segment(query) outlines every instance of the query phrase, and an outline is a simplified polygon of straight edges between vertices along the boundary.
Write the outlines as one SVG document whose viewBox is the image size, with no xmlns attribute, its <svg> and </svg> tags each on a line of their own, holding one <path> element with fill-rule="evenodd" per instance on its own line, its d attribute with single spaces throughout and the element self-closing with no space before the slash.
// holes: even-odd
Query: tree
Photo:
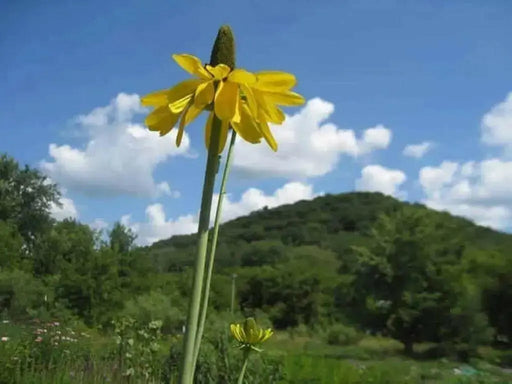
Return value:
<svg viewBox="0 0 512 384">
<path fill-rule="evenodd" d="M 250 266 L 273 265 L 286 259 L 285 251 L 285 247 L 279 240 L 263 240 L 259 241 L 255 241 L 245 246 L 241 253 L 241 266 Z"/>
<path fill-rule="evenodd" d="M 488 316 L 490 324 L 495 328 L 495 339 L 500 343 L 512 345 L 512 311 L 509 309 L 512 308 L 512 258 L 506 252 L 502 253 L 498 251 L 491 252 L 487 252 L 477 249 L 473 249 L 468 260 L 468 267 L 472 274 L 476 279 L 482 291 L 482 304 Z"/>
<path fill-rule="evenodd" d="M 128 253 L 133 247 L 136 236 L 131 229 L 125 226 L 119 222 L 116 222 L 113 227 L 113 228 L 109 233 L 109 244 L 111 249 L 122 254 Z"/>
<path fill-rule="evenodd" d="M 47 178 L 38 171 L 26 166 L 22 169 L 14 159 L 4 154 L 0 156 L 0 220 L 6 221 L 15 225 L 23 238 L 28 248 L 32 249 L 39 236 L 48 230 L 52 222 L 49 211 L 52 204 L 59 204 L 59 199 L 60 195 L 57 189 L 56 185 L 49 183 Z"/>
<path fill-rule="evenodd" d="M 19 268 L 21 263 L 23 252 L 23 240 L 16 227 L 10 223 L 0 220 L 0 270 L 7 268 Z"/>
<path fill-rule="evenodd" d="M 452 320 L 451 308 L 457 306 L 458 296 L 454 282 L 460 281 L 461 272 L 461 261 L 464 251 L 464 245 L 458 238 L 456 230 L 438 216 L 421 208 L 405 207 L 397 212 L 380 217 L 371 231 L 369 245 L 353 247 L 354 259 L 344 266 L 344 272 L 353 275 L 349 285 L 351 293 L 346 304 L 352 307 L 359 321 L 377 330 L 386 332 L 403 343 L 406 352 L 411 354 L 414 342 L 425 341 L 439 341 L 443 335 L 456 336 L 442 328 Z"/>
<path fill-rule="evenodd" d="M 49 249 L 50 255 L 45 258 L 43 265 L 53 265 L 51 273 L 56 274 L 58 278 L 55 288 L 57 299 L 62 302 L 76 314 L 83 318 L 87 324 L 104 324 L 109 321 L 113 313 L 121 307 L 122 299 L 120 293 L 120 288 L 119 270 L 117 253 L 108 247 L 95 248 L 95 232 L 87 225 L 81 224 L 73 220 L 67 219 L 56 224 L 53 231 Z"/>
<path fill-rule="evenodd" d="M 275 327 L 281 329 L 296 326 L 301 323 L 310 324 L 317 319 L 319 302 L 319 281 L 317 277 L 310 275 L 298 276 L 286 268 L 277 269 L 268 267 L 262 267 L 254 270 L 240 291 L 240 300 L 242 308 L 248 313 L 257 308 L 261 309 L 268 313 Z"/>
</svg>

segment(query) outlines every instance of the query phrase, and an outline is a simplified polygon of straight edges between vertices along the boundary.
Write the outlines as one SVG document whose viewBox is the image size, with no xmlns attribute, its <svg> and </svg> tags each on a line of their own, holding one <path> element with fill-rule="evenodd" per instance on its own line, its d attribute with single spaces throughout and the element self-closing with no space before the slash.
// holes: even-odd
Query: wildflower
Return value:
<svg viewBox="0 0 512 384">
<path fill-rule="evenodd" d="M 233 117 L 238 107 L 239 100 L 235 81 L 243 80 L 256 82 L 256 77 L 243 70 L 231 70 L 226 64 L 219 64 L 213 67 L 209 65 L 203 66 L 199 58 L 188 54 L 174 54 L 173 59 L 185 70 L 196 77 L 183 81 L 170 89 L 158 91 L 145 96 L 141 99 L 142 105 L 155 107 L 154 111 L 148 115 L 145 121 L 151 131 L 159 131 L 161 136 L 167 134 L 180 119 L 179 129 L 176 140 L 177 147 L 181 144 L 185 126 L 194 120 L 204 109 L 210 108 L 215 98 L 215 113 L 223 122 L 221 129 L 227 134 L 229 120 Z M 229 86 L 227 81 L 230 77 Z"/>
<path fill-rule="evenodd" d="M 253 318 L 247 318 L 243 323 L 235 324 L 231 324 L 230 328 L 231 332 L 234 337 L 239 343 L 239 347 L 242 349 L 253 349 L 257 351 L 262 351 L 258 348 L 256 346 L 262 343 L 272 336 L 273 332 L 271 328 L 264 330 L 258 326 Z"/>
<path fill-rule="evenodd" d="M 9 339 L 9 337 L 4 336 L 2 337 L 1 338 L 2 343 L 3 342 L 7 342 Z"/>
<path fill-rule="evenodd" d="M 229 127 L 233 128 L 243 139 L 251 143 L 259 143 L 262 136 L 274 151 L 277 150 L 277 144 L 269 128 L 268 123 L 281 124 L 285 119 L 285 115 L 276 105 L 284 105 L 291 106 L 304 104 L 303 97 L 289 90 L 296 84 L 296 79 L 292 74 L 276 71 L 267 71 L 254 74 L 243 69 L 234 69 L 224 64 L 213 66 L 207 64 L 203 66 L 199 58 L 186 54 L 176 54 L 172 57 L 183 69 L 197 77 L 181 82 L 171 89 L 158 91 L 145 96 L 140 100 L 144 106 L 152 106 L 156 108 L 146 117 L 146 124 L 151 130 L 160 132 L 161 136 L 169 133 L 175 124 L 180 120 L 176 143 L 178 147 L 181 142 L 185 126 L 191 122 L 204 110 L 211 110 L 206 124 L 205 135 L 205 144 L 209 149 L 209 142 L 214 116 L 221 120 L 221 136 L 218 153 L 222 152 L 226 142 Z"/>
<path fill-rule="evenodd" d="M 8 324 L 9 322 L 9 320 L 3 320 L 2 323 L 4 324 Z"/>
<path fill-rule="evenodd" d="M 35 342 L 39 342 L 38 343 L 43 341 L 43 338 L 40 336 L 38 336 L 35 340 Z"/>
</svg>

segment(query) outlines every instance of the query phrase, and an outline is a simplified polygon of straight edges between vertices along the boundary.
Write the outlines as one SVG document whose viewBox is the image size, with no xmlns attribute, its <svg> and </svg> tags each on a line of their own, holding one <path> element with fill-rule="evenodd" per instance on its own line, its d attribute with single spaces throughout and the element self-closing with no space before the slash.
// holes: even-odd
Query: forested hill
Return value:
<svg viewBox="0 0 512 384">
<path fill-rule="evenodd" d="M 314 246 L 340 254 L 352 245 L 363 244 L 370 229 L 380 214 L 392 214 L 405 206 L 413 206 L 449 224 L 454 236 L 458 237 L 470 247 L 483 250 L 495 250 L 500 253 L 506 253 L 512 251 L 512 235 L 495 231 L 475 224 L 468 220 L 445 213 L 431 210 L 419 204 L 406 203 L 380 193 L 356 192 L 334 195 L 330 194 L 318 197 L 312 200 L 304 201 L 271 209 L 265 208 L 223 224 L 220 230 L 217 262 L 217 266 L 238 266 L 244 264 L 240 257 L 250 243 L 281 245 L 286 248 L 304 246 Z M 147 250 L 161 271 L 175 271 L 191 264 L 195 250 L 195 235 L 180 235 L 154 243 Z M 264 260 L 254 261 L 259 265 L 264 264 Z"/>
</svg>

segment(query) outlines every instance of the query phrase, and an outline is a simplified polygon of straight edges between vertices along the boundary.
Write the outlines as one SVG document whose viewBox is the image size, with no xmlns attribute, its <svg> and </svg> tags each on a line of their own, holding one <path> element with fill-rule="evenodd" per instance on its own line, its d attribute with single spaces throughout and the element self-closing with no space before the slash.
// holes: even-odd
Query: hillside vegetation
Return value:
<svg viewBox="0 0 512 384">
<path fill-rule="evenodd" d="M 220 229 L 207 328 L 203 372 L 206 378 L 225 371 L 215 351 L 227 345 L 217 339 L 225 333 L 229 322 L 251 315 L 278 332 L 269 349 L 285 354 L 318 350 L 332 358 L 361 356 L 370 337 L 372 343 L 384 339 L 399 345 L 409 358 L 446 357 L 467 361 L 476 358 L 490 359 L 493 364 L 511 365 L 512 314 L 512 235 L 481 227 L 467 220 L 377 193 L 360 192 L 323 196 L 272 209 L 263 209 L 223 224 Z M 22 168 L 9 156 L 0 157 L 0 316 L 1 324 L 0 382 L 12 382 L 4 377 L 45 371 L 51 378 L 62 361 L 89 372 L 91 358 L 107 372 L 127 372 L 134 377 L 155 377 L 163 371 L 172 376 L 186 314 L 196 242 L 195 235 L 175 236 L 146 247 L 135 247 L 135 233 L 117 222 L 108 233 L 99 233 L 75 220 L 54 221 L 48 211 L 59 198 L 58 188 L 48 183 L 39 172 L 28 167 Z M 91 339 L 78 341 L 76 353 L 45 344 L 40 324 L 65 325 L 92 335 Z M 259 377 L 280 377 L 283 359 L 260 365 Z M 231 313 L 232 286 L 235 299 Z M 216 361 L 214 368 L 208 361 Z"/>
</svg>

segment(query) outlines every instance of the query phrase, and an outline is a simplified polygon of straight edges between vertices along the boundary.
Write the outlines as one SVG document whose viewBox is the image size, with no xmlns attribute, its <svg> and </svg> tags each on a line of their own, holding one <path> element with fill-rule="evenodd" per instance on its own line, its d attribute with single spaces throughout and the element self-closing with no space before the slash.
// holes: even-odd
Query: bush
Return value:
<svg viewBox="0 0 512 384">
<path fill-rule="evenodd" d="M 355 328 L 351 327 L 339 323 L 332 326 L 326 331 L 325 338 L 327 343 L 331 345 L 349 345 L 357 343 L 361 339 L 361 335 Z"/>
<path fill-rule="evenodd" d="M 5 313 L 10 318 L 14 320 L 26 319 L 45 306 L 45 298 L 46 288 L 42 282 L 36 279 L 30 274 L 17 270 L 5 271 L 0 272 L 0 313 Z"/>
<path fill-rule="evenodd" d="M 162 333 L 169 334 L 181 332 L 182 327 L 185 323 L 185 314 L 180 306 L 173 305 L 177 301 L 169 297 L 158 291 L 153 291 L 136 297 L 127 301 L 120 317 L 128 317 L 132 318 L 139 323 L 146 324 L 157 320 L 162 321 Z"/>
</svg>

